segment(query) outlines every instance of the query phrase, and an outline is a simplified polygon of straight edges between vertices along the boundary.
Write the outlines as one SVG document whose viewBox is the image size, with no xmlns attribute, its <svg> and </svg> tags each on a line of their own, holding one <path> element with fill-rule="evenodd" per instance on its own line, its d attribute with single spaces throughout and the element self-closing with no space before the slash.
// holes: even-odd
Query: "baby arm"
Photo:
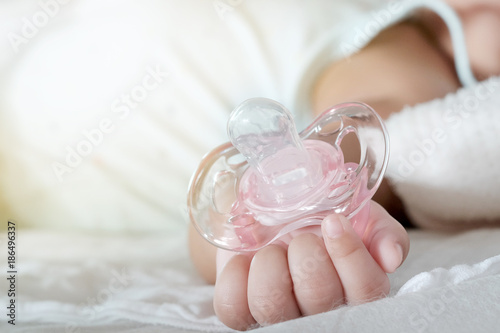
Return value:
<svg viewBox="0 0 500 333">
<path fill-rule="evenodd" d="M 319 78 L 313 91 L 313 110 L 317 115 L 330 106 L 347 101 L 361 101 L 371 106 L 383 119 L 387 119 L 392 113 L 400 111 L 404 106 L 410 106 L 437 98 L 444 97 L 448 93 L 456 91 L 460 85 L 453 66 L 448 56 L 444 55 L 428 36 L 423 28 L 415 24 L 403 23 L 384 31 L 369 44 L 359 52 L 328 67 Z M 393 193 L 386 180 L 384 180 L 374 197 L 392 216 L 397 217 L 404 215 L 403 208 L 400 201 Z M 359 144 L 348 135 L 342 143 L 342 148 L 346 160 L 355 162 L 359 155 Z"/>
</svg>

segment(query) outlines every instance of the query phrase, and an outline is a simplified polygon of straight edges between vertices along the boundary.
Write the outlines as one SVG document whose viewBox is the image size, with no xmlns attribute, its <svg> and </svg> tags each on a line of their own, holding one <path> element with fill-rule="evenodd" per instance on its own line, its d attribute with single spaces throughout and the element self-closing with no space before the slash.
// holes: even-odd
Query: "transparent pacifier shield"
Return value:
<svg viewBox="0 0 500 333">
<path fill-rule="evenodd" d="M 298 135 L 294 132 L 295 128 L 290 113 L 276 102 L 260 99 L 245 102 L 234 111 L 236 115 L 240 109 L 239 119 L 236 124 L 229 125 L 234 146 L 239 147 L 241 153 L 229 143 L 216 148 L 205 157 L 193 177 L 190 185 L 188 201 L 189 215 L 197 230 L 209 241 L 215 245 L 225 249 L 239 251 L 255 251 L 285 234 L 302 227 L 320 224 L 325 216 L 334 212 L 343 214 L 350 218 L 358 213 L 375 192 L 382 179 L 388 160 L 388 138 L 383 123 L 376 113 L 366 105 L 358 103 L 345 103 L 326 111 L 315 120 L 311 125 Z M 358 137 L 361 147 L 361 159 L 359 165 L 345 165 L 342 172 L 333 178 L 328 195 L 314 195 L 315 203 L 307 203 L 300 213 L 282 225 L 266 224 L 258 221 L 258 214 L 249 210 L 240 194 L 242 178 L 248 177 L 250 171 L 268 176 L 268 183 L 277 188 L 301 177 L 301 172 L 287 174 L 287 168 L 293 170 L 299 163 L 300 158 L 286 159 L 287 163 L 270 162 L 269 158 L 285 153 L 289 150 L 302 152 L 317 146 L 319 143 L 331 146 L 333 154 L 338 148 L 343 137 L 350 132 L 354 132 Z M 291 209 L 271 209 L 266 212 L 268 219 L 289 217 Z"/>
<path fill-rule="evenodd" d="M 193 175 L 190 182 L 188 197 L 188 211 L 190 218 L 198 232 L 207 240 L 218 247 L 226 249 L 250 248 L 256 244 L 246 243 L 244 237 L 238 237 L 238 229 L 245 226 L 231 223 L 231 211 L 236 200 L 236 190 L 237 182 L 248 166 L 240 154 L 229 142 L 214 149 L 203 158 L 197 170 Z M 246 219 L 247 226 L 253 221 Z"/>
</svg>

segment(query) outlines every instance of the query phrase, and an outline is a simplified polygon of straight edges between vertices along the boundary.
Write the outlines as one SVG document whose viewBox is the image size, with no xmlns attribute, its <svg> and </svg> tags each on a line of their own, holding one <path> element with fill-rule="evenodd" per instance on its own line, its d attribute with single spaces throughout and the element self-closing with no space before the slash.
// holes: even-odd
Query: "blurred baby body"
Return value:
<svg viewBox="0 0 500 333">
<path fill-rule="evenodd" d="M 0 5 L 2 12 L 13 13 L 6 19 L 4 48 L 11 53 L 0 60 L 5 74 L 2 79 L 3 95 L 0 116 L 0 202 L 2 219 L 15 219 L 23 226 L 73 229 L 130 230 L 172 230 L 181 228 L 185 220 L 185 197 L 190 176 L 205 153 L 226 140 L 225 128 L 229 112 L 244 99 L 257 96 L 276 99 L 299 113 L 308 109 L 307 93 L 315 73 L 323 66 L 344 55 L 330 45 L 338 45 L 344 16 L 352 17 L 377 6 L 366 0 L 336 5 L 329 1 L 315 0 L 305 5 L 299 1 L 275 1 L 271 4 L 260 1 L 121 1 L 55 1 L 42 4 L 34 1 L 17 4 L 7 3 Z"/>
</svg>

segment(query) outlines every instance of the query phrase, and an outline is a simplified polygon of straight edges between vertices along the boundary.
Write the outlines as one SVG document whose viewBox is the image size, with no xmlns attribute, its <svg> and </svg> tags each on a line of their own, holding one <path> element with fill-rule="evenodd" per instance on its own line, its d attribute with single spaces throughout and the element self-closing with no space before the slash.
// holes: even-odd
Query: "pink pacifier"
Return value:
<svg viewBox="0 0 500 333">
<path fill-rule="evenodd" d="M 231 113 L 228 123 L 228 132 L 231 142 L 221 145 L 206 155 L 191 180 L 188 198 L 189 216 L 199 233 L 212 244 L 224 249 L 236 251 L 255 251 L 293 231 L 307 226 L 320 225 L 325 216 L 334 213 L 342 214 L 349 219 L 358 233 L 363 233 L 367 223 L 367 205 L 382 180 L 388 162 L 389 144 L 387 132 L 380 118 L 373 109 L 363 103 L 347 103 L 338 105 L 326 111 L 301 133 L 297 133 L 292 116 L 284 106 L 270 99 L 257 98 L 245 101 Z M 340 144 L 347 133 L 356 133 L 361 149 L 360 163 L 345 163 Z"/>
</svg>

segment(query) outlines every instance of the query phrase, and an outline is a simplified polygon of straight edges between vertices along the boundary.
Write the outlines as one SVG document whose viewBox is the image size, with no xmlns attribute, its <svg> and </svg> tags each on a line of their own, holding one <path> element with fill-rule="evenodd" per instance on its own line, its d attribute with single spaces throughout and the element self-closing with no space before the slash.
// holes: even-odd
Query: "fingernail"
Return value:
<svg viewBox="0 0 500 333">
<path fill-rule="evenodd" d="M 331 215 L 327 217 L 326 217 L 324 221 L 325 227 L 324 225 L 326 235 L 330 238 L 333 239 L 340 237 L 344 232 L 344 227 L 340 218 L 340 216 L 336 215 Z"/>
<path fill-rule="evenodd" d="M 404 255 L 402 246 L 400 244 L 396 243 L 395 245 L 397 252 L 399 261 L 398 262 L 398 266 L 396 268 L 400 266 L 402 264 L 403 258 Z"/>
</svg>

